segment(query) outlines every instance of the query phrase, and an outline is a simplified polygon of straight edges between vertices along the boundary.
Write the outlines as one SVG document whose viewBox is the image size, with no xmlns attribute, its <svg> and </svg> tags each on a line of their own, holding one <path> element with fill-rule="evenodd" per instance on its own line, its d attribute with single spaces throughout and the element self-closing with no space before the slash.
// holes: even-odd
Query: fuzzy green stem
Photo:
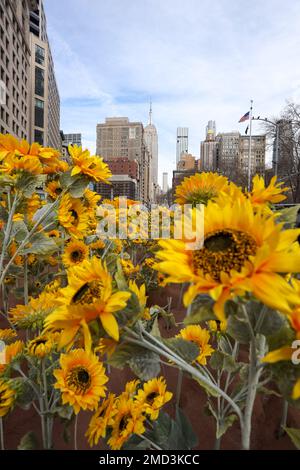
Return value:
<svg viewBox="0 0 300 470">
<path fill-rule="evenodd" d="M 285 429 L 287 425 L 288 411 L 289 404 L 288 404 L 287 400 L 284 400 L 283 403 L 282 414 L 280 426 L 279 432 L 279 436 L 282 437 L 285 433 Z"/>
<path fill-rule="evenodd" d="M 78 435 L 78 418 L 79 414 L 76 414 L 75 418 L 74 429 L 74 450 L 78 450 L 77 433 Z"/>
<path fill-rule="evenodd" d="M 10 211 L 9 214 L 6 226 L 4 238 L 2 248 L 0 259 L 0 275 L 2 272 L 6 249 L 9 241 L 11 232 L 13 217 L 14 216 L 16 207 L 18 203 L 18 199 L 17 194 L 14 198 L 12 206 Z M 0 283 L 1 285 L 4 279 L 4 276 L 2 276 L 1 279 Z"/>
<path fill-rule="evenodd" d="M 176 404 L 179 408 L 180 405 L 180 401 L 182 388 L 183 375 L 183 372 L 181 368 L 178 371 L 177 385 L 176 392 Z"/>
<path fill-rule="evenodd" d="M 149 445 L 153 447 L 154 449 L 159 450 L 164 450 L 156 444 L 151 440 L 149 438 L 142 434 L 138 434 L 138 436 L 144 440 L 149 443 Z"/>
<path fill-rule="evenodd" d="M 4 443 L 4 434 L 3 423 L 3 419 L 4 418 L 0 417 L 0 448 L 1 450 L 5 450 Z"/>
</svg>

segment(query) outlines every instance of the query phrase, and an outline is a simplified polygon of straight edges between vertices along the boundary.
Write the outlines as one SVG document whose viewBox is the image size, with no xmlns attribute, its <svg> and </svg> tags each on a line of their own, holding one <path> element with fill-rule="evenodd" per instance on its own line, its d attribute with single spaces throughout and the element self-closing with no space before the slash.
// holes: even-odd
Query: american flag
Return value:
<svg viewBox="0 0 300 470">
<path fill-rule="evenodd" d="M 249 110 L 247 113 L 240 118 L 239 123 L 243 122 L 247 120 L 249 120 L 250 112 Z"/>
</svg>

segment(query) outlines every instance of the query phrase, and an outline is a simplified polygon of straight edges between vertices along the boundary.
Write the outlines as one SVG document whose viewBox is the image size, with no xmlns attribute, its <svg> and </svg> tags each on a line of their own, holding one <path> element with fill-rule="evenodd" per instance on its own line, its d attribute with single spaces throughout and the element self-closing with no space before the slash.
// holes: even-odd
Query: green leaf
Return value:
<svg viewBox="0 0 300 470">
<path fill-rule="evenodd" d="M 79 176 L 77 175 L 73 177 L 71 176 L 71 172 L 69 171 L 70 172 L 66 172 L 61 175 L 60 180 L 61 185 L 63 189 L 69 188 L 69 192 L 71 196 L 75 198 L 79 198 L 82 197 L 85 190 L 89 183 L 89 179 L 85 176 L 81 175 Z"/>
<path fill-rule="evenodd" d="M 143 381 L 147 381 L 157 376 L 160 372 L 160 363 L 159 356 L 155 353 L 151 351 L 144 350 L 144 352 L 138 355 L 133 356 L 128 360 L 128 364 L 131 369 L 138 378 Z"/>
<path fill-rule="evenodd" d="M 37 234 L 33 235 L 30 241 L 27 246 L 28 247 L 23 250 L 22 249 L 22 254 L 28 254 L 30 253 L 42 255 L 48 255 L 53 253 L 57 250 L 57 246 L 54 240 L 53 239 L 48 237 L 42 233 L 35 233 Z"/>
<path fill-rule="evenodd" d="M 24 435 L 21 439 L 20 443 L 17 448 L 19 450 L 34 450 L 38 448 L 38 440 L 34 432 L 30 431 Z"/>
<path fill-rule="evenodd" d="M 205 321 L 212 320 L 216 320 L 216 316 L 215 315 L 212 306 L 213 305 L 211 301 L 203 301 L 197 300 L 197 301 L 193 303 L 191 314 L 185 317 L 184 322 L 185 325 L 193 324 L 197 324 Z"/>
<path fill-rule="evenodd" d="M 273 334 L 277 331 L 284 325 L 285 321 L 283 315 L 272 309 L 265 306 L 260 303 L 252 301 L 248 303 L 247 308 L 250 321 L 255 332 L 268 336 Z M 262 322 L 261 319 L 262 314 L 263 316 Z M 261 324 L 257 327 L 255 326 Z"/>
<path fill-rule="evenodd" d="M 117 259 L 117 271 L 115 275 L 115 279 L 119 290 L 128 290 L 128 285 L 123 272 L 122 266 L 119 259 L 118 261 Z"/>
<path fill-rule="evenodd" d="M 210 359 L 209 364 L 214 370 L 221 370 L 223 369 L 224 355 L 221 351 L 215 350 Z"/>
<path fill-rule="evenodd" d="M 294 227 L 296 222 L 297 214 L 300 208 L 300 203 L 296 205 L 288 208 L 282 209 L 280 209 L 280 215 L 277 220 L 279 222 L 284 223 L 286 227 Z"/>
<path fill-rule="evenodd" d="M 241 343 L 247 344 L 250 342 L 251 338 L 250 334 L 249 327 L 244 319 L 240 319 L 237 315 L 230 315 L 228 318 L 227 328 L 226 333 L 236 340 Z"/>
<path fill-rule="evenodd" d="M 184 411 L 177 406 L 176 407 L 176 422 L 178 426 L 181 430 L 181 432 L 184 437 L 187 449 L 192 449 L 197 446 L 198 446 L 198 441 L 199 441 L 198 437 L 194 431 L 191 424 L 189 420 L 183 412 Z"/>
<path fill-rule="evenodd" d="M 48 211 L 53 204 L 51 203 L 50 203 L 43 205 L 41 208 L 36 211 L 33 217 L 33 221 L 36 222 Z M 54 221 L 56 217 L 55 211 L 53 208 L 53 210 L 49 212 L 47 216 L 45 217 L 41 223 L 42 226 L 46 226 L 47 225 L 52 221 Z"/>
<path fill-rule="evenodd" d="M 46 180 L 47 176 L 45 175 L 34 175 L 30 173 L 24 172 L 23 171 L 20 177 L 19 175 L 16 185 L 16 189 L 17 189 L 27 198 L 31 197 L 37 188 L 42 188 L 43 185 Z"/>
<path fill-rule="evenodd" d="M 193 444 L 198 441 L 187 419 L 181 414 L 177 414 L 176 421 L 173 420 L 168 414 L 161 411 L 157 420 L 153 424 L 153 430 L 147 433 L 147 436 L 160 447 L 165 450 L 190 450 Z M 187 435 L 183 434 L 186 430 Z"/>
<path fill-rule="evenodd" d="M 300 429 L 292 428 L 285 427 L 284 429 L 287 433 L 291 439 L 296 448 L 300 450 Z"/>
<path fill-rule="evenodd" d="M 183 358 L 186 362 L 191 363 L 198 357 L 199 353 L 199 347 L 194 343 L 190 341 L 188 341 L 182 338 L 170 338 L 168 339 L 164 339 L 162 340 L 165 344 L 167 346 L 172 350 L 178 355 Z"/>
<path fill-rule="evenodd" d="M 216 437 L 218 439 L 222 437 L 233 424 L 237 419 L 237 416 L 234 414 L 232 414 L 224 418 L 223 420 L 217 420 L 217 424 Z"/>
<path fill-rule="evenodd" d="M 73 416 L 73 408 L 70 406 L 66 405 L 62 405 L 60 406 L 56 406 L 53 410 L 53 414 L 56 414 L 61 418 L 65 420 L 71 420 Z"/>
<path fill-rule="evenodd" d="M 72 197 L 76 198 L 80 198 L 83 196 L 84 192 L 87 187 L 89 183 L 89 179 L 87 177 L 83 176 L 79 177 L 73 181 L 71 187 L 69 188 L 69 192 Z"/>
<path fill-rule="evenodd" d="M 193 376 L 193 379 L 205 390 L 208 395 L 216 398 L 220 396 L 219 392 L 211 387 L 211 386 L 197 376 Z"/>
<path fill-rule="evenodd" d="M 26 224 L 23 222 L 25 221 L 17 221 L 19 222 L 14 222 L 12 226 L 11 238 L 15 238 L 15 240 L 19 243 L 23 241 L 24 239 L 28 234 L 28 230 Z"/>
</svg>

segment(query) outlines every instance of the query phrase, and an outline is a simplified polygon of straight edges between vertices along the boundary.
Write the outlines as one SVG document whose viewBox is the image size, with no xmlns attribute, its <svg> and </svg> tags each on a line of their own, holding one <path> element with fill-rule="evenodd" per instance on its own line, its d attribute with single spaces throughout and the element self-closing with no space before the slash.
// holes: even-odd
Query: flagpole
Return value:
<svg viewBox="0 0 300 470">
<path fill-rule="evenodd" d="M 251 159 L 252 141 L 252 118 L 253 104 L 253 100 L 251 100 L 250 103 L 251 103 L 250 108 L 250 113 L 249 120 L 250 118 L 249 129 L 249 145 L 248 164 L 248 192 L 252 191 L 251 190 Z"/>
</svg>

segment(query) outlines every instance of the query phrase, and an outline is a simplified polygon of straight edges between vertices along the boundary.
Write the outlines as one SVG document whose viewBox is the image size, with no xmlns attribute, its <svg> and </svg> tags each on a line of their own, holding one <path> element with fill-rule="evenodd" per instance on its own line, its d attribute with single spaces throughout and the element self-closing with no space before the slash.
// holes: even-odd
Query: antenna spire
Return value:
<svg viewBox="0 0 300 470">
<path fill-rule="evenodd" d="M 149 123 L 151 126 L 152 122 L 152 100 L 150 96 L 150 101 L 149 116 Z"/>
</svg>

